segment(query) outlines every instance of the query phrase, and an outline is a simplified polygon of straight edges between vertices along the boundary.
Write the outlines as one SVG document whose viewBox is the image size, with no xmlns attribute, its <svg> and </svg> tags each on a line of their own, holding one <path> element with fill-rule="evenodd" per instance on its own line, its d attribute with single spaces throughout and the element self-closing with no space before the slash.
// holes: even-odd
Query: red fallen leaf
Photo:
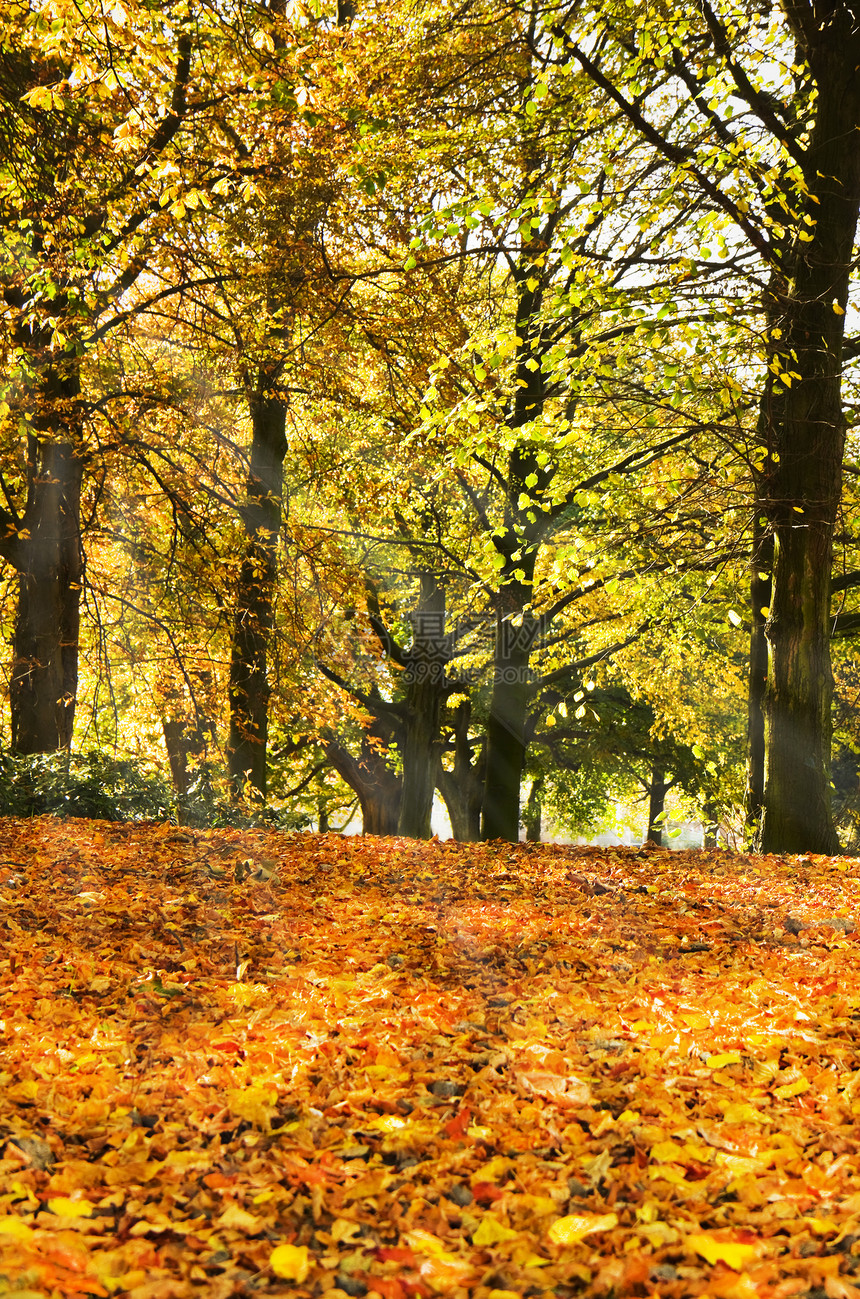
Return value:
<svg viewBox="0 0 860 1299">
<path fill-rule="evenodd" d="M 219 1171 L 215 1171 L 206 1175 L 202 1179 L 205 1185 L 212 1189 L 228 1187 L 236 1183 L 236 1174 L 227 1175 Z"/>
<path fill-rule="evenodd" d="M 417 1262 L 412 1248 L 399 1246 L 380 1246 L 374 1252 L 375 1257 L 381 1262 L 394 1262 L 414 1266 Z"/>
<path fill-rule="evenodd" d="M 472 1185 L 472 1191 L 474 1199 L 480 1203 L 491 1203 L 503 1198 L 506 1193 L 504 1189 L 490 1182 L 477 1182 Z"/>
<path fill-rule="evenodd" d="M 457 1139 L 464 1136 L 471 1118 L 471 1109 L 467 1106 L 462 1106 L 458 1113 L 444 1123 L 442 1128 L 451 1139 Z"/>
<path fill-rule="evenodd" d="M 370 1288 L 380 1295 L 384 1299 L 404 1299 L 405 1291 L 401 1281 L 396 1278 L 390 1278 L 370 1277 Z"/>
</svg>

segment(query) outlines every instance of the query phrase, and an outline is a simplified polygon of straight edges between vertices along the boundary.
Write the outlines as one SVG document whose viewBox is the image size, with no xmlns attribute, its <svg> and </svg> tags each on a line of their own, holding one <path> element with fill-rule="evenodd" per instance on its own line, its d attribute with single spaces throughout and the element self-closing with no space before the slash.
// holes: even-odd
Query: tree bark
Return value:
<svg viewBox="0 0 860 1299">
<path fill-rule="evenodd" d="M 534 779 L 531 784 L 529 794 L 523 814 L 523 820 L 526 831 L 526 842 L 541 843 L 542 821 L 542 796 L 545 779 L 541 776 Z"/>
<path fill-rule="evenodd" d="M 529 663 L 537 629 L 537 622 L 524 611 L 531 589 L 516 581 L 503 589 L 504 602 L 497 613 L 493 670 L 493 681 L 487 732 L 487 752 L 483 812 L 482 837 L 486 840 L 501 839 L 516 843 L 519 838 L 520 792 L 526 752 L 525 732 L 532 687 Z M 511 613 L 515 610 L 516 623 L 511 620 Z"/>
<path fill-rule="evenodd" d="M 363 735 L 360 756 L 356 759 L 338 740 L 330 739 L 323 746 L 327 758 L 333 768 L 358 796 L 362 817 L 362 834 L 392 836 L 397 834 L 401 799 L 401 781 L 388 765 L 379 747 L 386 746 L 391 737 L 374 723 Z"/>
<path fill-rule="evenodd" d="M 530 611 L 536 562 L 543 530 L 531 502 L 545 490 L 555 471 L 539 462 L 535 447 L 528 441 L 515 444 L 508 457 L 504 530 L 492 539 L 503 560 L 497 595 L 492 690 L 487 730 L 486 771 L 482 825 L 482 839 L 518 842 L 521 782 L 527 746 L 526 725 L 532 689 L 530 659 L 540 626 Z M 533 353 L 539 341 L 540 326 L 537 320 L 542 301 L 541 291 L 519 283 L 517 336 L 523 339 L 518 356 L 516 393 L 508 420 L 509 428 L 515 433 L 540 415 L 546 396 L 542 368 L 534 363 Z"/>
<path fill-rule="evenodd" d="M 477 759 L 473 762 L 470 735 L 471 702 L 464 699 L 457 707 L 454 716 L 454 763 L 452 772 L 445 770 L 440 761 L 437 770 L 437 786 L 448 811 L 454 839 L 460 842 L 475 842 L 480 840 L 481 819 L 485 774 L 485 750 L 482 743 Z"/>
<path fill-rule="evenodd" d="M 707 800 L 703 806 L 703 849 L 714 849 L 718 846 L 719 823 L 719 811 L 715 804 Z"/>
<path fill-rule="evenodd" d="M 411 648 L 404 656 L 407 683 L 402 744 L 403 777 L 398 832 L 402 836 L 425 839 L 431 836 L 431 819 L 438 763 L 438 747 L 441 710 L 446 688 L 446 667 L 450 656 L 444 628 L 445 616 L 445 593 L 432 574 L 421 574 L 421 595 L 418 607 L 412 617 L 413 639 Z"/>
<path fill-rule="evenodd" d="M 774 524 L 773 596 L 765 631 L 770 652 L 766 696 L 766 762 L 762 820 L 757 846 L 761 852 L 839 852 L 831 811 L 830 768 L 832 677 L 830 654 L 830 577 L 834 532 L 840 500 L 845 427 L 841 396 L 844 319 L 860 199 L 860 74 L 860 32 L 853 6 L 833 2 L 826 23 L 812 20 L 810 5 L 785 4 L 818 85 L 816 116 L 804 169 L 812 200 L 807 204 L 812 236 L 797 255 L 782 305 L 783 369 L 795 372 L 783 397 L 771 507 Z"/>
<path fill-rule="evenodd" d="M 752 843 L 760 828 L 764 798 L 765 770 L 765 700 L 768 666 L 768 646 L 765 629 L 772 597 L 773 537 L 766 520 L 756 516 L 750 580 L 750 607 L 751 621 L 748 693 L 747 776 L 745 799 L 746 838 Z"/>
<path fill-rule="evenodd" d="M 665 778 L 665 773 L 656 762 L 652 767 L 649 790 L 649 800 L 648 823 L 646 839 L 661 846 L 664 841 L 663 836 L 666 796 L 669 786 Z"/>
<path fill-rule="evenodd" d="M 283 465 L 286 448 L 286 413 L 282 400 L 265 390 L 251 396 L 252 440 L 245 504 L 242 511 L 247 540 L 239 576 L 234 613 L 229 684 L 230 717 L 227 756 L 231 796 L 238 800 L 250 794 L 261 801 L 266 800 L 268 720 L 270 689 L 267 672 L 269 645 L 274 622 L 274 598 L 277 576 L 277 555 L 282 513 Z"/>
<path fill-rule="evenodd" d="M 68 441 L 45 440 L 32 433 L 28 438 L 27 466 L 28 484 L 27 506 L 10 557 L 18 572 L 18 599 L 13 638 L 13 658 L 10 686 L 12 748 L 23 755 L 69 748 L 72 738 L 77 690 L 82 562 L 80 535 L 80 497 L 83 465 L 75 445 Z"/>
</svg>

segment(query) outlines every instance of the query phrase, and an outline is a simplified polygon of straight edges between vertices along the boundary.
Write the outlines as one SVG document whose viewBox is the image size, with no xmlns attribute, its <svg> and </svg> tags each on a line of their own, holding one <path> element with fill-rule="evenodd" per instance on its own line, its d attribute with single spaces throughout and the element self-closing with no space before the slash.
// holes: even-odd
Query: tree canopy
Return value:
<svg viewBox="0 0 860 1299">
<path fill-rule="evenodd" d="M 847 2 L 705 0 L 693 10 L 666 3 L 458 2 L 204 4 L 0 5 L 0 276 L 3 292 L 0 519 L 7 700 L 3 740 L 14 756 L 107 751 L 171 782 L 179 816 L 268 816 L 325 829 L 360 809 L 366 831 L 429 837 L 434 796 L 444 799 L 457 838 L 539 835 L 542 810 L 565 832 L 590 829 L 617 803 L 639 800 L 645 834 L 660 835 L 670 790 L 706 824 L 767 851 L 832 852 L 855 845 L 857 612 L 854 284 L 860 187 L 860 14 Z"/>
</svg>

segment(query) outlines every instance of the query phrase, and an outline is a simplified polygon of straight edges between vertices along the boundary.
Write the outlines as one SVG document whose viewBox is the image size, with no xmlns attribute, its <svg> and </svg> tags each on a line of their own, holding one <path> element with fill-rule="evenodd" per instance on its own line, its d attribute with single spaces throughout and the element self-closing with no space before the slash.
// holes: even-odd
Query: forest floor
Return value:
<svg viewBox="0 0 860 1299">
<path fill-rule="evenodd" d="M 0 1293 L 20 1296 L 128 1296 L 139 1299 L 285 1294 L 303 1299 L 629 1295 L 860 1299 L 860 863 L 847 859 L 754 857 L 715 852 L 430 843 L 47 820 L 0 822 Z"/>
</svg>

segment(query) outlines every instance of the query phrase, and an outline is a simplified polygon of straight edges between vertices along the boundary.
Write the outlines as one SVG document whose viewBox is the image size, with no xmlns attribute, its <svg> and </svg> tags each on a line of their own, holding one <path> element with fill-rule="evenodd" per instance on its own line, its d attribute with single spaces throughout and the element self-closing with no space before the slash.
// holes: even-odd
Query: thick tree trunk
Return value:
<svg viewBox="0 0 860 1299">
<path fill-rule="evenodd" d="M 669 786 L 665 778 L 665 774 L 659 764 L 655 763 L 652 767 L 649 790 L 649 800 L 648 823 L 646 839 L 662 846 L 665 814 L 666 795 Z"/>
<path fill-rule="evenodd" d="M 431 574 L 422 574 L 420 603 L 413 617 L 413 642 L 405 657 L 407 683 L 402 747 L 403 777 L 398 832 L 402 836 L 427 839 L 431 834 L 431 818 L 437 771 L 440 717 L 446 683 L 446 666 L 450 656 L 444 628 L 445 616 L 445 593 Z"/>
<path fill-rule="evenodd" d="M 484 840 L 503 839 L 516 843 L 519 838 L 520 791 L 526 751 L 525 729 L 532 688 L 529 664 L 537 629 L 535 620 L 522 612 L 530 592 L 519 582 L 504 588 L 506 612 L 514 603 L 519 610 L 517 626 L 501 610 L 497 617 L 493 671 L 493 682 L 487 731 L 487 753 L 483 811 L 482 836 Z"/>
<path fill-rule="evenodd" d="M 747 776 L 745 806 L 746 839 L 752 843 L 759 830 L 764 799 L 765 759 L 765 714 L 764 709 L 768 667 L 768 645 L 765 629 L 772 597 L 773 537 L 765 520 L 756 517 L 750 581 L 750 607 L 751 621 L 748 693 Z"/>
<path fill-rule="evenodd" d="M 187 794 L 193 780 L 195 761 L 199 763 L 206 749 L 206 729 L 202 723 L 195 726 L 190 724 L 186 718 L 163 718 L 162 727 L 173 786 L 177 795 L 182 798 Z"/>
<path fill-rule="evenodd" d="M 325 742 L 324 749 L 327 758 L 333 768 L 358 796 L 362 817 L 362 834 L 392 836 L 397 834 L 401 794 L 401 781 L 387 764 L 379 746 L 386 746 L 391 737 L 374 726 L 364 733 L 360 757 L 356 758 L 335 739 Z"/>
<path fill-rule="evenodd" d="M 286 450 L 285 409 L 282 401 L 269 393 L 256 393 L 250 401 L 253 434 L 245 503 L 242 512 L 247 538 L 235 601 L 229 685 L 230 720 L 227 748 L 228 772 L 232 798 L 240 799 L 250 794 L 261 801 L 265 800 L 270 686 L 267 674 L 269 646 L 273 625 L 273 605 L 277 574 L 277 554 L 282 512 L 283 463 Z"/>
<path fill-rule="evenodd" d="M 551 462 L 539 455 L 530 436 L 514 444 L 508 456 L 504 529 L 492 539 L 503 560 L 497 597 L 492 693 L 487 731 L 486 770 L 482 830 L 484 840 L 502 839 L 518 842 L 520 790 L 527 746 L 526 724 L 532 691 L 530 659 L 540 626 L 530 611 L 536 561 L 545 527 L 535 506 L 541 500 L 555 472 Z M 545 376 L 539 360 L 547 342 L 540 320 L 544 288 L 533 279 L 533 257 L 541 257 L 546 245 L 539 241 L 524 247 L 517 272 L 517 336 L 519 341 L 515 393 L 508 418 L 508 428 L 515 437 L 540 417 L 546 399 Z"/>
<path fill-rule="evenodd" d="M 437 786 L 447 808 L 454 839 L 460 842 L 475 842 L 480 839 L 481 817 L 484 790 L 485 768 L 485 750 L 482 743 L 477 759 L 473 762 L 470 735 L 471 701 L 465 700 L 458 705 L 454 715 L 454 763 L 452 771 L 445 771 L 440 762 L 437 768 Z"/>
<path fill-rule="evenodd" d="M 771 608 L 766 630 L 770 654 L 766 696 L 766 763 L 762 821 L 757 847 L 764 852 L 838 852 L 830 801 L 830 762 L 832 679 L 830 656 L 829 591 L 833 536 L 839 506 L 845 429 L 841 398 L 842 346 L 849 277 L 860 202 L 860 150 L 856 143 L 860 126 L 860 37 L 852 5 L 834 4 L 826 24 L 809 26 L 805 17 L 798 18 L 819 92 L 805 172 L 814 202 L 809 204 L 812 239 L 803 244 L 782 304 L 783 369 L 795 372 L 784 395 L 773 484 L 774 562 Z M 790 17 L 803 6 L 786 6 Z"/>
<path fill-rule="evenodd" d="M 28 498 L 25 514 L 11 557 L 18 571 L 18 600 L 13 639 L 13 660 L 10 685 L 12 748 L 26 755 L 66 748 L 71 744 L 77 691 L 82 561 L 80 534 L 80 503 L 82 463 L 75 446 L 67 441 L 44 441 L 32 434 L 28 439 Z"/>
</svg>

